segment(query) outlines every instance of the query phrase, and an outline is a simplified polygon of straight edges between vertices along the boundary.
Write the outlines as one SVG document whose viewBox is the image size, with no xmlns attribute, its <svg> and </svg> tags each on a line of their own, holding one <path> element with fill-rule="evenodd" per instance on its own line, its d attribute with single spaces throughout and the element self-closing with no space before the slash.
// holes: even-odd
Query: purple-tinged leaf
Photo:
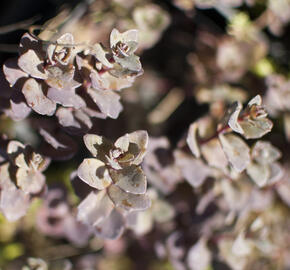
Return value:
<svg viewBox="0 0 290 270">
<path fill-rule="evenodd" d="M 77 211 L 77 219 L 81 222 L 87 225 L 91 226 L 95 226 L 110 215 L 114 207 L 113 203 L 107 195 L 105 190 L 97 192 L 91 192 L 79 205 Z"/>
<path fill-rule="evenodd" d="M 202 154 L 208 165 L 221 169 L 224 171 L 226 169 L 228 162 L 228 161 L 223 150 L 221 145 L 218 139 L 216 138 L 215 138 L 206 143 L 207 144 L 202 145 L 201 150 Z"/>
<path fill-rule="evenodd" d="M 266 118 L 263 118 L 259 119 L 254 119 L 256 120 L 247 119 L 244 121 L 240 122 L 240 126 L 241 126 L 244 132 L 243 135 L 246 139 L 255 139 L 260 138 L 271 131 L 273 126 L 273 125 L 272 121 Z"/>
<path fill-rule="evenodd" d="M 93 187 L 100 190 L 107 188 L 112 182 L 112 180 L 109 174 L 108 170 L 103 162 L 97 159 L 93 158 L 89 159 L 84 159 L 78 169 L 78 174 L 79 178 L 83 180 L 84 182 Z"/>
<path fill-rule="evenodd" d="M 71 133 L 75 134 L 84 133 L 88 131 L 92 126 L 92 122 L 91 121 L 87 114 L 86 114 L 81 110 L 77 110 L 77 111 L 70 108 L 67 108 L 61 107 L 57 109 L 56 115 L 61 126 L 65 127 Z"/>
<path fill-rule="evenodd" d="M 235 107 L 230 108 L 233 110 L 230 113 L 228 123 L 231 129 L 236 132 L 242 134 L 244 133 L 244 131 L 240 125 L 238 121 L 239 116 L 242 109 L 242 104 L 240 102 L 236 102 L 232 105 Z"/>
<path fill-rule="evenodd" d="M 52 66 L 47 69 L 48 71 L 48 76 L 45 82 L 52 88 L 68 90 L 72 90 L 80 86 L 81 84 L 73 79 L 75 70 L 74 66 L 70 67 L 64 67 Z"/>
<path fill-rule="evenodd" d="M 200 151 L 199 146 L 197 140 L 198 124 L 199 123 L 195 122 L 190 125 L 186 141 L 192 153 L 193 153 L 196 158 L 199 158 L 200 156 Z"/>
<path fill-rule="evenodd" d="M 90 88 L 86 91 L 88 91 L 88 93 L 99 108 L 101 112 L 110 117 L 114 119 L 116 119 L 119 115 L 123 108 L 120 102 L 120 96 L 112 91 L 108 90 L 104 91 Z"/>
<path fill-rule="evenodd" d="M 232 134 L 225 134 L 227 135 L 220 134 L 219 137 L 222 147 L 229 162 L 238 172 L 241 172 L 246 168 L 250 161 L 250 150 L 246 143 L 240 138 L 239 137 Z"/>
<path fill-rule="evenodd" d="M 31 78 L 27 80 L 23 86 L 23 87 L 22 91 L 25 97 L 28 104 L 33 110 L 42 115 L 48 115 L 50 116 L 54 114 L 56 107 L 56 105 L 54 101 L 52 101 L 46 97 L 43 93 L 41 86 L 37 81 Z"/>
<path fill-rule="evenodd" d="M 43 62 L 33 50 L 29 50 L 18 58 L 18 66 L 25 72 L 29 75 L 34 78 L 41 79 L 46 79 L 47 77 L 47 73 L 44 69 L 43 66 Z"/>
<path fill-rule="evenodd" d="M 273 146 L 270 142 L 264 141 L 259 141 L 257 142 L 256 142 L 251 152 L 251 155 L 254 160 L 261 164 L 270 164 L 276 161 L 280 158 L 281 158 L 281 154 L 280 150 Z"/>
<path fill-rule="evenodd" d="M 24 119 L 30 114 L 31 110 L 30 106 L 29 108 L 22 93 L 17 91 L 14 91 L 11 97 L 10 102 L 10 109 L 8 109 L 4 112 L 15 121 L 20 121 Z"/>
<path fill-rule="evenodd" d="M 83 99 L 75 93 L 74 89 L 66 90 L 68 89 L 63 89 L 49 88 L 48 90 L 47 97 L 53 101 L 65 107 L 72 107 L 76 109 L 79 109 L 86 106 L 86 105 Z"/>
<path fill-rule="evenodd" d="M 5 188 L 1 191 L 0 202 L 0 209 L 8 221 L 12 222 L 17 220 L 25 215 L 28 209 L 29 205 L 29 196 L 22 191 L 22 190 L 14 188 Z"/>
<path fill-rule="evenodd" d="M 127 192 L 134 194 L 144 194 L 146 191 L 147 184 L 145 175 L 141 168 L 134 165 L 132 165 L 119 170 L 113 170 L 115 169 L 110 170 L 110 175 L 116 186 Z"/>
<path fill-rule="evenodd" d="M 129 30 L 125 32 L 121 33 L 116 29 L 114 28 L 111 33 L 110 36 L 110 44 L 111 48 L 112 48 L 118 44 L 119 42 L 124 43 L 130 42 L 134 42 L 138 43 L 138 30 L 134 29 Z"/>
<path fill-rule="evenodd" d="M 116 186 L 115 185 L 111 185 L 108 189 L 108 194 L 111 199 L 117 207 L 120 207 L 128 211 L 137 211 L 144 210 L 148 209 L 151 205 L 151 202 L 148 196 L 143 194 L 134 194 L 128 193 L 122 190 Z"/>
<path fill-rule="evenodd" d="M 174 154 L 175 159 L 176 163 L 179 167 L 184 178 L 195 188 L 201 186 L 210 174 L 210 170 L 200 159 L 196 159 L 191 156 L 184 153 L 180 151 L 175 151 Z"/>
<path fill-rule="evenodd" d="M 268 184 L 267 183 L 271 173 L 270 168 L 268 165 L 265 165 L 257 163 L 250 163 L 247 167 L 246 169 L 247 173 L 256 184 L 260 187 L 263 187 Z"/>
<path fill-rule="evenodd" d="M 51 63 L 55 64 L 57 62 L 63 65 L 67 65 L 71 59 L 74 41 L 73 35 L 69 33 L 66 33 L 59 37 L 56 42 L 58 44 L 51 44 L 48 46 L 47 51 L 48 57 Z M 69 46 L 64 46 L 67 45 Z"/>
<path fill-rule="evenodd" d="M 28 74 L 24 72 L 18 67 L 17 60 L 16 58 L 11 58 L 13 59 L 9 59 L 4 63 L 3 67 L 3 71 L 5 75 L 5 77 L 9 83 L 11 87 L 14 86 L 17 81 L 21 78 L 29 77 L 28 76 Z"/>
<path fill-rule="evenodd" d="M 87 148 L 91 153 L 94 157 L 96 157 L 102 161 L 105 162 L 107 161 L 106 155 L 107 157 L 109 154 L 110 149 L 111 150 L 113 146 L 111 142 L 110 142 L 105 138 L 101 136 L 93 134 L 86 134 L 83 138 L 85 144 Z"/>
<path fill-rule="evenodd" d="M 95 235 L 98 237 L 106 239 L 116 239 L 120 237 L 124 230 L 124 219 L 121 213 L 115 209 L 114 209 L 107 218 L 103 220 L 95 226 L 94 227 Z"/>
<path fill-rule="evenodd" d="M 113 68 L 113 64 L 110 63 L 106 57 L 106 55 L 109 53 L 105 51 L 101 45 L 102 44 L 97 43 L 93 45 L 91 51 L 90 49 L 90 54 L 94 55 L 99 62 L 103 65 L 108 68 Z"/>
</svg>

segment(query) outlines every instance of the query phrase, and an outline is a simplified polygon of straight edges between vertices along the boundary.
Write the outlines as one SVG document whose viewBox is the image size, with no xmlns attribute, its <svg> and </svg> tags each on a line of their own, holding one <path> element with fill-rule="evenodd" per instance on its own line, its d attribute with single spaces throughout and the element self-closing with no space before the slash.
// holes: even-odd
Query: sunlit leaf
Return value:
<svg viewBox="0 0 290 270">
<path fill-rule="evenodd" d="M 256 184 L 260 187 L 262 187 L 266 185 L 268 180 L 270 176 L 270 169 L 268 165 L 259 164 L 255 163 L 252 163 L 248 165 L 246 169 L 248 174 Z"/>
<path fill-rule="evenodd" d="M 33 50 L 29 50 L 18 58 L 18 65 L 21 69 L 32 77 L 34 78 L 41 79 L 46 79 L 47 77 L 47 73 L 44 69 L 43 66 L 43 62 Z"/>
<path fill-rule="evenodd" d="M 246 168 L 250 161 L 250 150 L 246 143 L 240 138 L 239 137 L 232 134 L 228 134 L 224 135 L 220 134 L 219 137 L 222 147 L 229 162 L 238 172 L 241 172 Z"/>
<path fill-rule="evenodd" d="M 201 146 L 201 151 L 203 156 L 209 165 L 214 167 L 219 168 L 223 170 L 227 167 L 228 161 L 223 150 L 221 145 L 218 139 L 216 138 L 215 138 L 206 143 Z"/>
<path fill-rule="evenodd" d="M 84 101 L 80 96 L 76 94 L 74 90 L 72 89 L 66 90 L 68 89 L 63 89 L 49 88 L 47 93 L 47 97 L 51 100 L 66 107 L 74 107 L 75 109 L 79 109 L 86 106 L 85 102 Z"/>
<path fill-rule="evenodd" d="M 110 155 L 109 154 L 109 152 L 113 145 L 107 139 L 102 136 L 97 135 L 93 134 L 85 134 L 83 138 L 85 144 L 87 148 L 91 153 L 94 157 L 96 157 L 102 161 L 105 162 L 107 161 L 106 156 Z"/>
<path fill-rule="evenodd" d="M 103 162 L 97 159 L 92 158 L 90 159 L 84 159 L 78 169 L 78 175 L 84 182 L 93 187 L 97 189 L 103 189 L 107 187 L 111 184 L 112 181 L 108 171 Z"/>
<path fill-rule="evenodd" d="M 106 57 L 107 53 L 99 43 L 95 43 L 90 51 L 90 54 L 94 55 L 97 59 L 100 62 L 105 66 L 109 68 L 112 68 L 113 66 L 114 65 L 110 63 Z"/>
<path fill-rule="evenodd" d="M 232 130 L 238 133 L 243 134 L 244 132 L 238 121 L 239 116 L 242 109 L 242 104 L 239 102 L 237 102 L 233 104 L 234 108 L 232 108 L 232 112 L 230 114 L 228 123 Z"/>
<path fill-rule="evenodd" d="M 23 87 L 22 91 L 24 95 L 29 106 L 35 111 L 40 114 L 45 115 L 53 115 L 55 111 L 56 107 L 56 106 L 55 102 L 49 99 L 44 95 L 40 84 L 36 82 L 37 81 L 31 78 L 27 80 L 23 86 Z"/>
<path fill-rule="evenodd" d="M 137 194 L 144 194 L 146 191 L 147 184 L 146 179 L 146 177 L 141 168 L 134 165 L 132 165 L 119 170 L 112 170 L 110 171 L 110 175 L 115 184 L 116 185 L 123 190 L 130 193 Z"/>
<path fill-rule="evenodd" d="M 14 188 L 10 188 L 4 189 L 1 191 L 0 202 L 0 210 L 1 210 L 8 221 L 12 222 L 17 220 L 25 215 L 29 206 L 29 196 L 22 191 L 22 190 Z"/>
<path fill-rule="evenodd" d="M 119 207 L 123 208 L 128 211 L 135 211 L 144 210 L 150 207 L 151 205 L 150 199 L 149 199 L 147 195 L 139 194 L 134 194 L 128 193 L 122 190 L 116 186 L 115 185 L 111 185 L 108 189 L 108 194 L 109 196 L 117 207 Z"/>
<path fill-rule="evenodd" d="M 262 118 L 260 119 L 252 120 L 250 119 L 243 121 L 240 122 L 240 126 L 242 127 L 243 131 L 243 136 L 248 139 L 255 139 L 260 138 L 269 132 L 270 132 L 273 126 L 273 125 L 272 121 L 266 118 Z"/>
<path fill-rule="evenodd" d="M 195 122 L 190 125 L 186 141 L 190 149 L 197 159 L 198 158 L 200 157 L 200 151 L 199 146 L 197 140 L 198 124 L 199 123 Z"/>
<path fill-rule="evenodd" d="M 175 151 L 174 155 L 175 157 L 176 163 L 179 167 L 184 178 L 195 188 L 201 186 L 209 175 L 210 175 L 210 171 L 208 167 L 199 159 L 196 159 L 191 156 L 184 153 L 180 151 Z"/>
<path fill-rule="evenodd" d="M 18 67 L 17 60 L 14 58 L 6 60 L 6 61 L 3 65 L 3 71 L 5 75 L 5 77 L 9 83 L 11 87 L 14 86 L 17 81 L 21 78 L 29 77 L 28 76 L 28 74 L 24 72 Z"/>
<path fill-rule="evenodd" d="M 120 96 L 112 91 L 108 90 L 106 91 L 94 89 L 90 88 L 89 90 L 88 88 L 88 93 L 99 108 L 101 112 L 110 117 L 114 119 L 116 119 L 119 115 L 123 108 L 120 102 Z"/>
<path fill-rule="evenodd" d="M 115 209 L 110 213 L 110 215 L 95 226 L 94 227 L 95 235 L 102 238 L 109 239 L 116 239 L 120 237 L 124 230 L 124 219 L 121 213 Z"/>
<path fill-rule="evenodd" d="M 114 207 L 113 203 L 110 199 L 106 194 L 106 190 L 101 191 L 97 192 L 92 192 L 78 205 L 77 219 L 83 223 L 91 226 L 95 226 L 101 222 L 103 220 L 109 216 Z"/>
<path fill-rule="evenodd" d="M 138 42 L 138 30 L 135 29 L 129 30 L 125 32 L 121 33 L 116 29 L 114 28 L 111 33 L 110 36 L 110 44 L 111 48 L 117 45 L 118 42 L 124 43 L 131 42 Z"/>
<path fill-rule="evenodd" d="M 45 177 L 42 173 L 36 172 L 32 170 L 28 170 L 21 168 L 19 168 L 16 173 L 17 183 L 18 187 L 22 189 L 25 193 L 34 194 L 36 194 L 40 192 L 44 186 L 45 182 Z"/>
<path fill-rule="evenodd" d="M 277 160 L 281 157 L 281 152 L 276 148 L 269 142 L 265 141 L 260 141 L 256 142 L 252 150 L 252 152 L 251 154 L 254 160 L 261 164 L 270 164 Z"/>
</svg>

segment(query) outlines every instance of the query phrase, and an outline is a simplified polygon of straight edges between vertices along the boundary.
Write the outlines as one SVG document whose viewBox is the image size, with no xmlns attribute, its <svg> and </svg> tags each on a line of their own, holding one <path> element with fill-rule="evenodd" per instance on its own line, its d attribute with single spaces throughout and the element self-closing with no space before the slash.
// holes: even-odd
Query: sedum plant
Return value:
<svg viewBox="0 0 290 270">
<path fill-rule="evenodd" d="M 80 204 L 78 208 L 78 220 L 92 227 L 96 235 L 101 237 L 116 238 L 122 233 L 125 225 L 125 219 L 129 212 L 145 210 L 150 207 L 150 200 L 146 194 L 147 183 L 146 178 L 140 166 L 145 154 L 148 143 L 148 135 L 146 131 L 139 130 L 132 133 L 126 134 L 112 143 L 105 138 L 94 134 L 85 134 L 84 139 L 85 145 L 94 157 L 83 160 L 78 169 L 77 174 L 81 180 L 93 188 L 100 191 L 92 191 Z"/>
<path fill-rule="evenodd" d="M 0 207 L 1 211 L 9 221 L 15 221 L 25 215 L 34 196 L 39 196 L 45 189 L 46 184 L 45 181 L 45 177 L 42 172 L 46 169 L 49 164 L 49 160 L 34 152 L 30 146 L 26 146 L 18 141 L 10 141 L 7 146 L 7 158 L 1 166 L 0 169 L 1 188 Z"/>
<path fill-rule="evenodd" d="M 0 49 L 9 51 L 0 74 L 0 163 L 0 269 L 41 269 L 46 270 L 95 269 L 128 270 L 137 268 L 152 269 L 201 270 L 224 269 L 242 270 L 271 269 L 285 270 L 289 268 L 289 217 L 290 195 L 289 153 L 290 123 L 288 99 L 289 84 L 287 42 L 289 16 L 287 0 L 260 1 L 254 0 L 176 0 L 169 2 L 134 0 L 100 0 L 96 1 L 77 1 L 71 11 L 65 5 L 61 12 L 42 26 L 30 26 L 30 22 L 19 23 L 25 30 L 15 46 L 1 44 Z M 1 35 L 20 25 L 0 28 Z"/>
<path fill-rule="evenodd" d="M 24 34 L 19 45 L 19 57 L 7 60 L 3 67 L 3 71 L 7 80 L 15 93 L 10 100 L 10 109 L 5 111 L 15 120 L 20 120 L 28 116 L 31 110 L 41 115 L 56 115 L 60 124 L 72 132 L 76 132 L 85 128 L 89 130 L 92 126 L 91 117 L 106 118 L 106 117 L 117 118 L 122 109 L 119 96 L 116 92 L 124 88 L 131 86 L 137 76 L 143 73 L 139 57 L 134 54 L 138 46 L 138 30 L 129 30 L 121 34 L 117 29 L 113 29 L 110 38 L 110 51 L 105 50 L 99 42 L 93 45 L 75 44 L 72 34 L 66 32 L 54 42 L 43 41 L 31 33 Z"/>
</svg>

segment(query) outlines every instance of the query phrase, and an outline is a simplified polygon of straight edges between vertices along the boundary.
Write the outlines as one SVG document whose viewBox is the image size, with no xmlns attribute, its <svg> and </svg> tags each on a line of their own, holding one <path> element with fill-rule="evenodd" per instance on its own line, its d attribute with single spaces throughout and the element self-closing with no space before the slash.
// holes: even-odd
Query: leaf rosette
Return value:
<svg viewBox="0 0 290 270">
<path fill-rule="evenodd" d="M 85 158 L 80 165 L 77 172 L 79 178 L 90 186 L 101 191 L 92 191 L 81 203 L 78 208 L 78 219 L 82 222 L 93 227 L 96 235 L 106 238 L 116 238 L 124 231 L 126 213 L 144 210 L 150 207 L 151 203 L 149 198 L 146 194 L 147 183 L 145 175 L 140 166 L 146 152 L 148 141 L 148 135 L 146 131 L 140 130 L 125 135 L 119 138 L 113 143 L 101 136 L 93 134 L 88 134 L 84 136 L 84 141 L 87 148 L 95 158 Z"/>
</svg>

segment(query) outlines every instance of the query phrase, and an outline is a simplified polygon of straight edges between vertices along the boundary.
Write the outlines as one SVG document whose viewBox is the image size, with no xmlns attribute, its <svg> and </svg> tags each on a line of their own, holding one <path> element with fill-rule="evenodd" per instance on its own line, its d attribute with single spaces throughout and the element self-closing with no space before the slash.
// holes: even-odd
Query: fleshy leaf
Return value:
<svg viewBox="0 0 290 270">
<path fill-rule="evenodd" d="M 24 96 L 21 92 L 15 91 L 14 91 L 11 97 L 10 102 L 10 110 L 6 110 L 6 112 L 5 113 L 15 121 L 20 121 L 24 119 L 30 114 L 31 110 L 31 109 L 27 104 Z"/>
<path fill-rule="evenodd" d="M 51 100 L 66 107 L 72 107 L 76 109 L 79 109 L 86 106 L 85 102 L 84 101 L 80 96 L 75 93 L 74 89 L 70 89 L 70 90 L 63 89 L 49 88 L 48 90 L 47 97 Z"/>
<path fill-rule="evenodd" d="M 144 210 L 150 207 L 151 206 L 151 202 L 148 196 L 143 194 L 134 194 L 128 193 L 122 190 L 114 185 L 111 185 L 108 189 L 108 194 L 111 199 L 117 207 L 119 207 L 123 208 L 128 211 L 131 211 Z"/>
<path fill-rule="evenodd" d="M 248 165 L 246 170 L 248 174 L 255 183 L 260 187 L 264 187 L 267 183 L 268 180 L 270 176 L 270 169 L 268 165 L 259 164 L 255 163 L 252 163 Z"/>
<path fill-rule="evenodd" d="M 109 82 L 109 81 L 102 77 L 97 71 L 93 70 L 92 70 L 90 74 L 91 84 L 92 82 L 92 87 L 93 89 L 102 90 L 112 90 L 114 89 L 110 89 Z"/>
<path fill-rule="evenodd" d="M 115 209 L 114 209 L 107 218 L 103 220 L 94 227 L 96 236 L 107 239 L 116 239 L 120 237 L 124 230 L 124 219 L 121 213 Z"/>
<path fill-rule="evenodd" d="M 129 143 L 128 153 L 130 153 L 134 155 L 134 159 L 131 164 L 138 165 L 142 162 L 144 157 L 146 153 L 147 148 L 149 139 L 147 131 L 143 130 L 139 130 L 128 134 L 130 145 Z M 118 141 L 120 139 L 119 137 Z M 137 150 L 136 148 L 137 145 Z"/>
<path fill-rule="evenodd" d="M 138 30 L 134 29 L 129 30 L 123 33 L 121 33 L 116 29 L 114 28 L 111 33 L 110 36 L 110 44 L 111 48 L 112 48 L 117 45 L 118 42 L 124 43 L 131 42 L 138 42 Z"/>
<path fill-rule="evenodd" d="M 31 78 L 27 80 L 23 86 L 23 87 L 22 91 L 25 97 L 28 104 L 33 110 L 42 115 L 49 115 L 49 116 L 54 114 L 56 107 L 56 105 L 54 101 L 52 101 L 45 96 L 42 91 L 41 86 L 37 81 Z"/>
<path fill-rule="evenodd" d="M 266 118 L 262 118 L 260 119 L 256 119 L 254 120 L 248 119 L 244 121 L 240 122 L 240 126 L 241 126 L 244 132 L 243 135 L 246 139 L 255 139 L 260 138 L 269 132 L 270 132 L 273 126 L 273 125 L 272 121 Z"/>
<path fill-rule="evenodd" d="M 104 162 L 107 161 L 106 156 L 108 156 L 110 150 L 113 146 L 107 139 L 101 136 L 93 134 L 85 134 L 83 138 L 85 144 L 87 148 L 91 153 L 94 157 L 96 157 L 102 161 Z"/>
<path fill-rule="evenodd" d="M 108 171 L 103 162 L 99 160 L 92 158 L 90 159 L 84 159 L 78 169 L 78 175 L 84 182 L 93 187 L 97 189 L 101 190 L 107 187 L 111 184 L 112 180 L 111 179 Z"/>
<path fill-rule="evenodd" d="M 70 108 L 68 108 L 61 107 L 57 109 L 56 115 L 60 124 L 61 125 L 66 128 L 70 132 L 74 134 L 77 133 L 82 133 L 82 134 L 87 131 L 92 127 L 92 123 L 89 116 L 81 110 L 73 110 Z"/>
<path fill-rule="evenodd" d="M 229 117 L 229 119 L 228 123 L 232 130 L 238 133 L 243 134 L 244 132 L 238 121 L 239 116 L 242 109 L 242 104 L 239 102 L 235 102 L 234 104 L 234 108 L 232 108 L 232 111 Z"/>
<path fill-rule="evenodd" d="M 251 106 L 256 105 L 261 106 L 262 104 L 262 99 L 260 95 L 257 95 L 248 102 L 248 106 L 251 107 Z"/>
<path fill-rule="evenodd" d="M 101 190 L 103 191 L 96 192 L 92 192 L 80 203 L 78 207 L 77 218 L 81 222 L 90 226 L 95 226 L 105 219 L 109 216 L 114 207 L 113 203 L 107 195 L 105 190 Z"/>
<path fill-rule="evenodd" d="M 74 75 L 74 70 L 75 70 L 74 66 L 70 67 L 63 68 L 56 66 L 52 66 L 47 69 L 48 71 L 48 77 L 45 81 L 49 87 L 50 86 L 52 88 L 67 90 L 67 91 L 72 90 L 80 86 L 81 84 L 73 79 Z"/>
<path fill-rule="evenodd" d="M 29 206 L 29 196 L 25 194 L 22 190 L 21 190 L 14 187 L 10 188 L 4 189 L 1 191 L 0 204 L 0 210 L 1 210 L 8 221 L 12 222 L 17 220 L 25 215 Z"/>
<path fill-rule="evenodd" d="M 192 153 L 193 153 L 196 158 L 199 158 L 200 156 L 200 151 L 199 146 L 197 140 L 198 124 L 199 123 L 195 122 L 190 125 L 186 141 Z"/>
<path fill-rule="evenodd" d="M 128 151 L 129 146 L 130 142 L 129 139 L 129 135 L 128 133 L 124 135 L 117 139 L 114 144 L 115 147 L 121 149 L 121 151 L 126 152 Z"/>
<path fill-rule="evenodd" d="M 201 146 L 201 151 L 203 156 L 209 165 L 214 167 L 219 168 L 223 170 L 227 167 L 228 161 L 223 150 L 221 145 L 218 139 L 216 138 L 211 140 L 205 144 Z"/>
<path fill-rule="evenodd" d="M 270 164 L 277 160 L 281 157 L 281 152 L 276 148 L 269 142 L 265 141 L 258 141 L 254 146 L 252 150 L 252 158 L 261 164 Z"/>
<path fill-rule="evenodd" d="M 270 167 L 270 172 L 271 172 L 270 176 L 268 180 L 268 184 L 274 184 L 283 178 L 284 171 L 281 165 L 277 162 L 274 162 L 269 165 Z"/>
<path fill-rule="evenodd" d="M 134 165 L 132 165 L 119 170 L 111 170 L 110 173 L 111 177 L 116 185 L 123 190 L 130 193 L 137 194 L 144 194 L 146 191 L 147 184 L 146 183 L 146 177 L 141 168 Z"/>
<path fill-rule="evenodd" d="M 152 214 L 150 210 L 146 211 L 140 211 L 130 212 L 126 217 L 126 227 L 132 229 L 136 235 L 143 235 L 147 233 L 152 229 L 153 225 L 153 219 Z"/>
<path fill-rule="evenodd" d="M 128 69 L 128 70 L 137 72 L 142 70 L 142 66 L 140 60 L 141 59 L 137 56 L 132 54 L 127 57 L 122 58 L 114 56 L 115 61 L 120 64 L 123 68 Z"/>
<path fill-rule="evenodd" d="M 19 168 L 16 174 L 17 184 L 25 193 L 34 194 L 39 193 L 42 189 L 45 183 L 45 177 L 42 173 L 36 172 L 32 170 L 28 170 L 21 168 Z"/>
<path fill-rule="evenodd" d="M 94 89 L 89 88 L 91 89 L 88 89 L 88 93 L 99 108 L 101 112 L 110 117 L 114 119 L 116 119 L 119 115 L 123 108 L 120 102 L 120 96 L 112 91 L 108 90 L 106 91 Z"/>
<path fill-rule="evenodd" d="M 43 68 L 43 62 L 33 50 L 29 50 L 18 58 L 18 65 L 21 69 L 32 77 L 34 78 L 41 79 L 45 79 L 47 78 L 47 74 L 45 70 Z"/>
<path fill-rule="evenodd" d="M 58 44 L 50 44 L 47 49 L 48 58 L 50 59 L 51 63 L 55 64 L 55 62 L 58 62 L 63 65 L 67 65 L 69 63 L 72 53 L 73 48 L 70 46 L 73 45 L 74 41 L 73 35 L 70 33 L 66 33 L 59 37 L 56 42 Z M 64 45 L 69 45 L 67 46 Z"/>
<path fill-rule="evenodd" d="M 240 138 L 239 137 L 232 134 L 225 134 L 227 135 L 220 134 L 219 137 L 222 147 L 229 162 L 238 172 L 241 172 L 246 168 L 250 161 L 250 150 L 246 143 Z"/>
<path fill-rule="evenodd" d="M 106 66 L 108 68 L 113 68 L 113 64 L 110 63 L 106 57 L 106 55 L 107 53 L 99 43 L 95 43 L 97 44 L 94 44 L 92 49 L 90 50 L 90 54 L 94 55 L 97 59 L 98 61 L 102 63 L 102 65 Z"/>
<path fill-rule="evenodd" d="M 175 157 L 176 163 L 179 167 L 184 178 L 195 188 L 196 188 L 202 185 L 206 179 L 210 174 L 210 170 L 200 159 L 196 159 L 191 156 L 184 153 L 180 151 L 175 151 L 174 155 Z"/>
<path fill-rule="evenodd" d="M 14 86 L 17 81 L 21 78 L 29 77 L 28 76 L 28 74 L 24 72 L 20 69 L 19 68 L 17 64 L 17 60 L 14 58 L 10 59 L 9 59 L 4 63 L 3 67 L 3 71 L 5 75 L 5 77 L 9 83 L 11 87 Z"/>
</svg>

